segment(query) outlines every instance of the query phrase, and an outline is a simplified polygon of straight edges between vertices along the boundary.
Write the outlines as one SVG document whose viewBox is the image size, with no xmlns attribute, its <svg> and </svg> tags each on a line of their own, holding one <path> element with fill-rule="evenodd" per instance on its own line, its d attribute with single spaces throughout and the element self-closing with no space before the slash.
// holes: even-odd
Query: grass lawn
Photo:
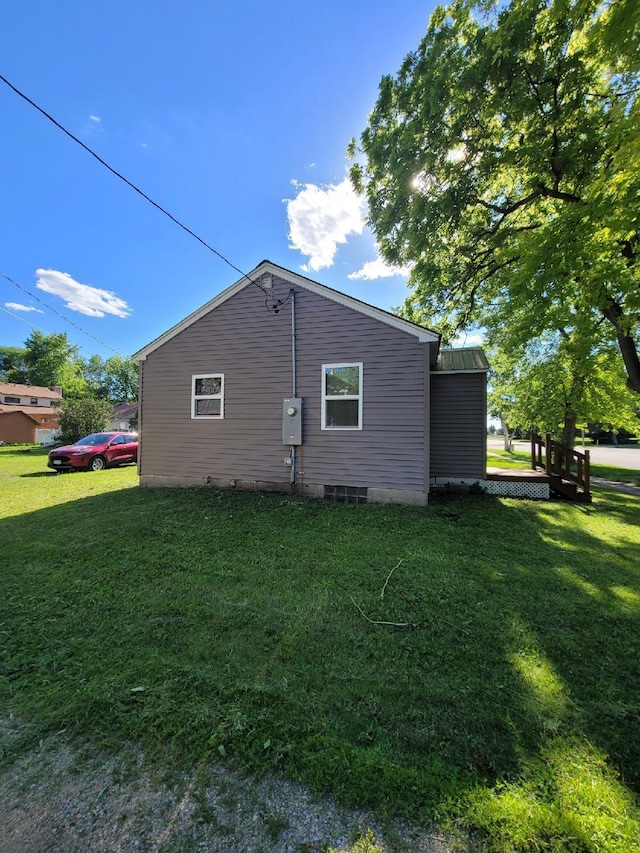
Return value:
<svg viewBox="0 0 640 853">
<path fill-rule="evenodd" d="M 489 467 L 512 468 L 530 468 L 531 456 L 529 452 L 519 451 L 507 451 L 491 447 L 487 454 L 487 463 Z M 598 477 L 614 481 L 640 486 L 640 471 L 608 465 L 591 463 L 590 472 L 592 477 Z"/>
<path fill-rule="evenodd" d="M 451 829 L 457 827 L 477 832 L 489 849 L 501 851 L 640 851 L 640 498 L 596 489 L 592 506 L 472 496 L 435 500 L 426 508 L 345 505 L 280 496 L 197 489 L 139 489 L 134 468 L 57 476 L 47 471 L 44 452 L 0 448 L 0 707 L 26 723 L 23 736 L 3 755 L 6 763 L 53 731 L 115 748 L 126 740 L 139 743 L 153 755 L 192 764 L 207 756 L 254 771 L 282 773 L 349 803 Z"/>
</svg>

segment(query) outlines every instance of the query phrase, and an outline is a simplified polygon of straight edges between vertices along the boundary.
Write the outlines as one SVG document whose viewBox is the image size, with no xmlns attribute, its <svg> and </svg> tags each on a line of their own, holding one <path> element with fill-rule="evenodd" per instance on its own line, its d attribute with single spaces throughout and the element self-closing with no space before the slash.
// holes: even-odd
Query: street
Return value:
<svg viewBox="0 0 640 853">
<path fill-rule="evenodd" d="M 621 446 L 604 445 L 596 446 L 592 445 L 586 447 L 590 452 L 590 461 L 593 463 L 613 466 L 635 470 L 640 470 L 640 446 L 633 446 L 629 445 Z M 488 438 L 487 445 L 489 450 L 504 448 L 504 439 L 500 436 Z M 529 453 L 531 444 L 527 441 L 513 441 L 513 450 Z M 578 443 L 574 449 L 582 452 L 582 448 Z"/>
</svg>

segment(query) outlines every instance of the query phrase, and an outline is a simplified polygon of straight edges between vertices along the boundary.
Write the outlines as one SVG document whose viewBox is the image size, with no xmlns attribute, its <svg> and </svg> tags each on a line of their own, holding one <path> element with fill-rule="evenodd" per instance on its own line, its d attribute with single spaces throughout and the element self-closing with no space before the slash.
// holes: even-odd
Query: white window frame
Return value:
<svg viewBox="0 0 640 853">
<path fill-rule="evenodd" d="M 321 404 L 321 429 L 331 431 L 360 431 L 363 427 L 363 362 L 342 362 L 338 363 L 323 364 L 321 378 L 322 385 L 321 390 L 322 403 Z M 344 367 L 359 367 L 359 393 L 356 395 L 326 395 L 326 373 L 327 369 L 343 368 Z M 333 400 L 358 400 L 358 426 L 335 426 L 326 424 L 326 402 Z"/>
<path fill-rule="evenodd" d="M 208 419 L 214 419 L 218 420 L 224 418 L 224 389 L 225 385 L 223 373 L 210 373 L 192 375 L 191 398 L 191 419 L 199 420 Z M 211 378 L 218 378 L 221 382 L 221 389 L 218 394 L 208 395 L 196 395 L 196 381 L 199 379 L 209 379 Z M 220 399 L 220 414 L 216 415 L 198 415 L 196 412 L 196 401 L 205 399 Z"/>
</svg>

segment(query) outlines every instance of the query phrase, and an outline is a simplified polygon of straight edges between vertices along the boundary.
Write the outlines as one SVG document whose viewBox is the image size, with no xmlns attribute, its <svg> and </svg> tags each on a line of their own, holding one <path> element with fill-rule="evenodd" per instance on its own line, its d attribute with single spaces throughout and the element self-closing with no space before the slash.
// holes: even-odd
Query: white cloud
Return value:
<svg viewBox="0 0 640 853">
<path fill-rule="evenodd" d="M 31 312 L 44 313 L 42 310 L 38 309 L 33 306 L 29 306 L 18 303 L 10 302 L 6 302 L 5 305 L 6 308 L 18 311 Z"/>
<path fill-rule="evenodd" d="M 95 115 L 90 115 L 89 117 L 90 121 L 97 123 L 99 123 L 101 122 L 101 118 Z"/>
<path fill-rule="evenodd" d="M 318 270 L 333 264 L 338 244 L 346 243 L 348 234 L 362 234 L 365 224 L 363 213 L 364 203 L 355 193 L 349 179 L 345 178 L 340 184 L 322 187 L 312 184 L 296 185 L 299 191 L 294 199 L 285 199 L 289 224 L 289 233 L 290 247 L 309 257 L 309 262 L 301 268 L 304 270 Z"/>
<path fill-rule="evenodd" d="M 67 273 L 51 270 L 37 269 L 36 274 L 38 278 L 36 285 L 40 290 L 57 296 L 64 300 L 66 308 L 88 316 L 101 317 L 110 314 L 120 317 L 127 317 L 131 312 L 129 307 L 125 301 L 117 297 L 115 293 L 77 282 Z"/>
<path fill-rule="evenodd" d="M 396 276 L 400 275 L 408 277 L 411 271 L 411 265 L 406 265 L 398 267 L 389 264 L 379 255 L 375 260 L 367 262 L 363 265 L 361 269 L 348 275 L 348 279 L 356 279 L 371 280 Z"/>
</svg>

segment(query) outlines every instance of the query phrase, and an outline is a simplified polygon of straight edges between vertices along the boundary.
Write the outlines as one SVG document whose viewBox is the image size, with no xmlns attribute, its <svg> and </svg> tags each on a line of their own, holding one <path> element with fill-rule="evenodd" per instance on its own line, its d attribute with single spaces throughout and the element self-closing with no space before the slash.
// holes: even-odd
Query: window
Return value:
<svg viewBox="0 0 640 853">
<path fill-rule="evenodd" d="M 36 397 L 32 397 L 31 400 L 31 406 L 38 406 L 38 398 Z"/>
<path fill-rule="evenodd" d="M 224 374 L 212 374 L 210 375 L 196 375 L 192 377 L 193 382 L 192 391 L 192 419 L 209 418 L 223 419 L 224 415 Z"/>
<path fill-rule="evenodd" d="M 322 365 L 322 429 L 362 429 L 362 383 L 363 363 L 342 363 L 344 364 Z"/>
<path fill-rule="evenodd" d="M 8 404 L 15 404 L 20 405 L 21 401 L 21 397 L 11 396 L 5 396 L 5 403 Z"/>
</svg>

